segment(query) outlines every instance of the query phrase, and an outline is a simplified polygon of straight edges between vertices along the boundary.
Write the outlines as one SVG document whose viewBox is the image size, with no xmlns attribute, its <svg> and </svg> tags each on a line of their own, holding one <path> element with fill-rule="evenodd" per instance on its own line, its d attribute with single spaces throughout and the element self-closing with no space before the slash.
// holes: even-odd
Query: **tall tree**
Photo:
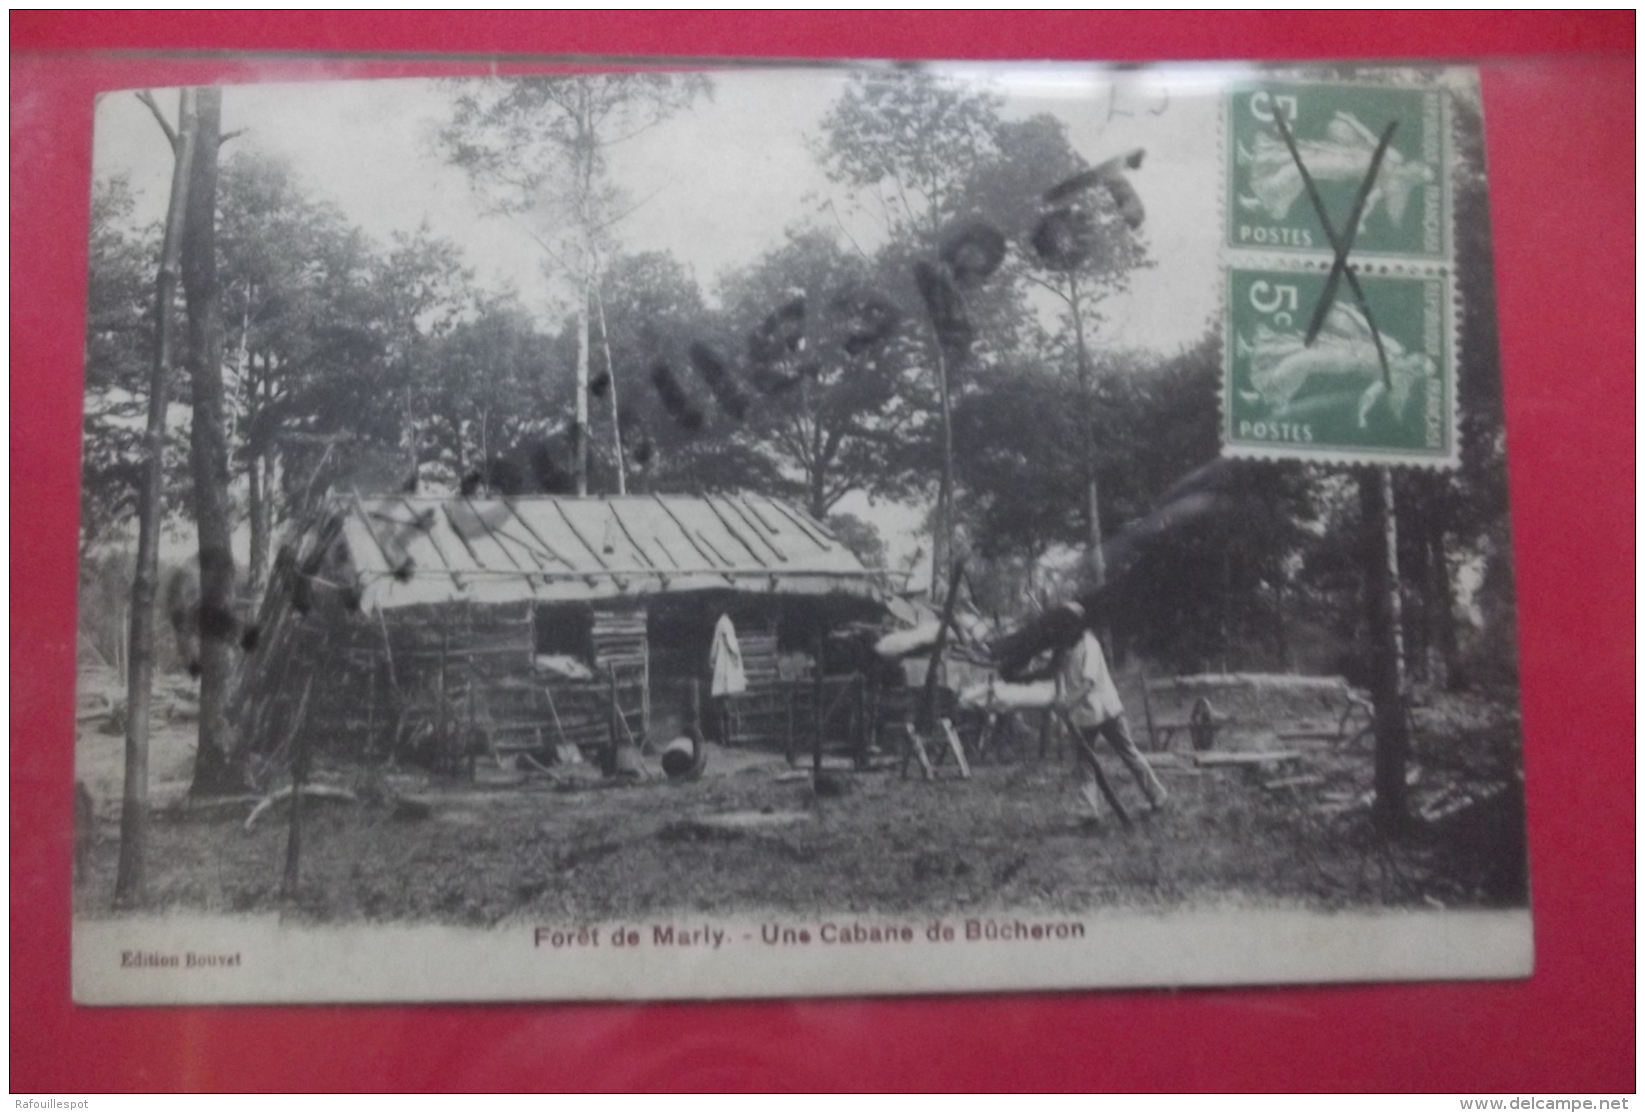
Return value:
<svg viewBox="0 0 1645 1113">
<path fill-rule="evenodd" d="M 228 362 L 228 435 L 232 449 L 231 478 L 245 482 L 250 539 L 247 585 L 255 596 L 267 569 L 271 542 L 282 511 L 279 494 L 284 434 L 305 424 L 304 399 L 316 383 L 330 377 L 356 375 L 378 357 L 375 345 L 367 345 L 376 311 L 365 296 L 375 261 L 364 240 L 333 207 L 315 202 L 287 163 L 251 149 L 226 160 L 220 170 L 217 239 L 221 312 L 231 356 Z"/>
<path fill-rule="evenodd" d="M 396 233 L 385 256 L 374 270 L 374 292 L 377 298 L 378 328 L 388 381 L 393 385 L 393 397 L 403 410 L 398 448 L 403 459 L 402 477 L 415 467 L 421 455 L 419 429 L 442 418 L 430 409 L 425 395 L 435 378 L 432 366 L 437 343 L 472 312 L 475 296 L 472 271 L 463 265 L 461 252 L 456 244 L 433 235 L 426 223 L 410 234 Z"/>
<path fill-rule="evenodd" d="M 528 435 L 548 432 L 550 411 L 539 389 L 551 354 L 550 341 L 536 327 L 527 311 L 511 296 L 491 297 L 477 295 L 470 312 L 429 341 L 421 387 L 422 407 L 427 416 L 418 423 L 418 444 L 425 477 L 454 487 L 492 456 L 504 451 Z"/>
<path fill-rule="evenodd" d="M 196 154 L 191 163 L 181 249 L 181 276 L 187 310 L 187 346 L 193 406 L 191 448 L 200 571 L 199 619 L 201 679 L 199 737 L 191 793 L 232 792 L 242 787 L 242 754 L 231 736 L 225 710 L 234 665 L 234 560 L 232 552 L 227 443 L 224 425 L 225 400 L 215 238 L 218 156 L 221 139 L 221 88 L 205 86 L 197 91 Z"/>
<path fill-rule="evenodd" d="M 121 844 L 116 883 L 116 902 L 127 904 L 141 903 L 145 887 L 148 797 L 148 728 L 154 654 L 158 556 L 165 425 L 172 354 L 173 314 L 183 232 L 200 134 L 194 92 L 180 90 L 177 125 L 173 129 L 150 95 L 142 94 L 173 147 L 174 167 L 154 300 L 156 334 L 150 379 L 142 481 L 138 502 L 139 539 L 132 593 L 124 785 L 121 826 Z"/>
<path fill-rule="evenodd" d="M 1100 302 L 1125 287 L 1131 272 L 1145 262 L 1143 249 L 1133 233 L 1143 219 L 1142 209 L 1122 172 L 1137 165 L 1143 154 L 1138 150 L 1073 174 L 1046 194 L 1050 209 L 1038 221 L 1021 273 L 1061 301 L 1066 325 L 1071 332 L 1075 377 L 1079 387 L 1081 458 L 1090 578 L 1094 587 L 1101 587 L 1104 575 L 1096 442 L 1094 359 L 1088 332 L 1097 322 Z"/>
<path fill-rule="evenodd" d="M 743 364 L 751 380 L 747 433 L 782 472 L 798 478 L 789 493 L 800 496 L 813 516 L 824 518 L 842 497 L 853 491 L 892 497 L 908 494 L 904 461 L 909 434 L 921 419 L 909 399 L 918 392 L 918 371 L 906 342 L 911 305 L 890 296 L 900 276 L 895 261 L 863 259 L 825 231 L 800 231 L 726 282 L 723 297 L 727 306 L 726 356 Z M 776 328 L 789 329 L 791 351 L 770 342 Z"/>
<path fill-rule="evenodd" d="M 737 422 L 714 408 L 702 387 L 691 380 L 689 345 L 710 332 L 712 319 L 694 275 L 670 254 L 656 252 L 614 254 L 605 264 L 594 292 L 603 326 L 593 365 L 596 369 L 594 409 L 622 434 L 620 441 L 603 439 L 591 448 L 592 466 L 601 489 L 623 492 L 631 482 L 651 490 L 700 490 L 735 483 L 748 462 L 746 446 L 737 437 Z M 659 367 L 667 367 L 667 381 L 691 395 L 688 408 L 681 410 L 672 396 L 659 393 Z"/>
<path fill-rule="evenodd" d="M 526 226 L 574 291 L 577 342 L 575 372 L 574 469 L 580 494 L 586 493 L 589 434 L 590 328 L 600 271 L 612 248 L 612 229 L 634 206 L 610 178 L 609 149 L 683 110 L 711 90 L 703 75 L 633 72 L 459 82 L 451 116 L 436 137 L 442 156 L 465 171 L 491 211 L 525 218 Z"/>
<path fill-rule="evenodd" d="M 1001 97 L 944 80 L 924 70 L 857 73 L 825 117 L 814 149 L 825 174 L 848 189 L 856 208 L 878 219 L 910 263 L 931 267 L 945 236 L 965 214 L 967 175 L 998 156 Z M 933 312 L 925 348 L 936 390 L 939 458 L 933 544 L 933 586 L 950 563 L 953 535 L 952 365 L 963 351 Z M 924 281 L 934 297 L 946 276 L 929 270 Z M 944 300 L 959 303 L 956 316 L 967 316 L 962 295 L 943 290 Z"/>
<path fill-rule="evenodd" d="M 125 533 L 136 515 L 146 465 L 143 423 L 152 384 L 155 337 L 156 266 L 160 251 L 156 230 L 131 228 L 135 199 L 125 177 L 94 181 L 91 208 L 81 485 L 80 550 L 83 560 L 101 543 Z"/>
</svg>

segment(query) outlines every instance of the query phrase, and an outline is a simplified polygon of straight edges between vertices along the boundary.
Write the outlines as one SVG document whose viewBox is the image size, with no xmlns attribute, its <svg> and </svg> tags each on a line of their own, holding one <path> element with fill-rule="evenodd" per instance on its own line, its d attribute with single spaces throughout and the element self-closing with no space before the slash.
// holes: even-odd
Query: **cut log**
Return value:
<svg viewBox="0 0 1645 1113">
<path fill-rule="evenodd" d="M 249 804 L 254 805 L 262 801 L 263 797 L 253 794 L 239 794 L 223 796 L 193 797 L 186 794 L 164 811 L 168 814 L 180 817 L 196 816 L 221 811 L 237 810 Z"/>
</svg>

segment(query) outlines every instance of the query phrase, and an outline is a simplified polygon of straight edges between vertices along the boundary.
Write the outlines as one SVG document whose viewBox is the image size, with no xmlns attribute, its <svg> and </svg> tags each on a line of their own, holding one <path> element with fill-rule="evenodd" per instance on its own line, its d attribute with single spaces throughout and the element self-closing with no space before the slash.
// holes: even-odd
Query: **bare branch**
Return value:
<svg viewBox="0 0 1645 1113">
<path fill-rule="evenodd" d="M 832 198 L 826 201 L 825 206 L 834 218 L 836 225 L 860 256 L 866 261 L 872 261 L 870 256 L 861 247 L 845 225 Z"/>
<path fill-rule="evenodd" d="M 1066 290 L 1055 284 L 1039 277 L 1025 268 L 1017 272 L 1019 276 L 1053 293 L 1066 304 L 1074 309 L 1074 304 L 1070 299 Z"/>
<path fill-rule="evenodd" d="M 529 227 L 524 221 L 520 220 L 510 213 L 504 212 L 503 215 L 524 232 L 549 256 L 552 261 L 562 268 L 568 270 L 572 269 L 561 254 L 546 240 Z"/>
<path fill-rule="evenodd" d="M 219 147 L 226 143 L 232 139 L 247 133 L 250 128 L 240 128 L 224 133 L 219 136 L 218 143 Z"/>
<path fill-rule="evenodd" d="M 648 195 L 627 208 L 615 214 L 604 220 L 591 224 L 590 231 L 596 234 L 605 230 L 618 223 L 658 196 L 662 192 L 664 187 L 659 187 Z"/>
<path fill-rule="evenodd" d="M 150 91 L 145 89 L 138 91 L 135 95 L 151 112 L 165 134 L 169 144 L 175 152 L 179 145 L 179 137 L 177 131 L 167 120 L 155 100 Z"/>
</svg>

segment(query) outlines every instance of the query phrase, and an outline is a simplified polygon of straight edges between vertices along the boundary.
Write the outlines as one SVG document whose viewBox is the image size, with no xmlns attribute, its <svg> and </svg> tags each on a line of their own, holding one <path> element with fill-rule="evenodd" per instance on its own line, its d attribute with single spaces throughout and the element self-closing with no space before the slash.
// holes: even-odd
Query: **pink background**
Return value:
<svg viewBox="0 0 1645 1113">
<path fill-rule="evenodd" d="M 1630 1091 L 1634 1090 L 1634 14 L 1338 14 L 1278 12 L 1179 15 L 919 13 L 316 14 L 312 13 L 13 14 L 12 19 L 12 407 L 11 1084 L 14 1091 L 350 1089 L 907 1089 Z M 233 79 L 244 67 L 226 58 L 87 53 L 112 48 L 732 56 L 1127 59 L 1484 58 L 1520 614 L 1537 971 L 1528 982 L 678 1005 L 86 1009 L 68 999 L 76 516 L 92 95 L 96 89 Z M 429 72 L 425 61 L 349 63 L 360 74 Z M 311 61 L 278 60 L 289 77 L 316 73 Z"/>
</svg>

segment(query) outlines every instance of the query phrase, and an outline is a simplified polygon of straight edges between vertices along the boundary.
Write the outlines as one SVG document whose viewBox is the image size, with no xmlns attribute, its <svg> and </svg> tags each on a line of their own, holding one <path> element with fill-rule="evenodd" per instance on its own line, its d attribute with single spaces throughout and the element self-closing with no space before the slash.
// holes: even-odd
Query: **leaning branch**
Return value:
<svg viewBox="0 0 1645 1113">
<path fill-rule="evenodd" d="M 149 90 L 140 90 L 135 95 L 151 112 L 164 133 L 173 150 L 177 150 L 179 143 L 179 136 L 177 131 L 168 121 Z"/>
</svg>

